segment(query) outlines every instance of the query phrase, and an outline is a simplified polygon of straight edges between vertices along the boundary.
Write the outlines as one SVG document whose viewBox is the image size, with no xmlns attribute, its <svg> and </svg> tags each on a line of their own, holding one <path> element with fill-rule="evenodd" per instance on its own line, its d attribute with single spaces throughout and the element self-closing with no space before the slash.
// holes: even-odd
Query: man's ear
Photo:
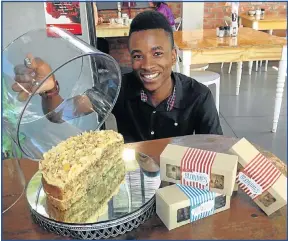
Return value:
<svg viewBox="0 0 288 241">
<path fill-rule="evenodd" d="M 177 60 L 177 51 L 175 47 L 173 47 L 172 52 L 172 64 L 175 65 Z"/>
</svg>

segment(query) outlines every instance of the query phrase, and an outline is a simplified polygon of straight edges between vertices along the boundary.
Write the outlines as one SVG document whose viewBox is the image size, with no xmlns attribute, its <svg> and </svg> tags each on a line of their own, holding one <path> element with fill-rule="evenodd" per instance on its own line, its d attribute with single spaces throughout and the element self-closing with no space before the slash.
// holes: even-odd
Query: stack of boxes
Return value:
<svg viewBox="0 0 288 241">
<path fill-rule="evenodd" d="M 156 213 L 169 230 L 173 229 L 228 209 L 230 208 L 230 202 L 233 191 L 237 190 L 238 186 L 251 197 L 260 208 L 268 215 L 269 215 L 286 205 L 287 201 L 287 179 L 284 175 L 280 173 L 272 163 L 259 153 L 253 145 L 243 138 L 228 150 L 229 154 L 219 153 L 169 144 L 162 153 L 160 157 L 160 176 L 162 181 L 175 184 L 158 189 L 156 193 Z"/>
</svg>

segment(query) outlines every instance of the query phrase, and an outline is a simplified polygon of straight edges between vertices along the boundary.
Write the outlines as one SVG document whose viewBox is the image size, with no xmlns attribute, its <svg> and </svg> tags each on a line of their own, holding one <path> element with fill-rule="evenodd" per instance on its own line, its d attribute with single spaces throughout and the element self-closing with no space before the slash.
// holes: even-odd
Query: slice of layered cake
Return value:
<svg viewBox="0 0 288 241">
<path fill-rule="evenodd" d="M 47 196 L 47 206 L 52 206 L 59 210 L 64 211 L 70 209 L 74 212 L 78 207 L 77 201 L 83 206 L 91 204 L 91 197 L 96 201 L 101 208 L 115 192 L 124 180 L 125 176 L 125 166 L 122 157 L 124 143 L 123 136 L 111 130 L 103 131 L 86 132 L 78 136 L 72 137 L 60 143 L 43 155 L 44 159 L 40 163 L 40 170 L 42 173 L 42 180 L 43 188 Z"/>
<path fill-rule="evenodd" d="M 118 193 L 119 189 L 119 183 L 122 177 L 119 178 L 114 178 L 109 184 L 105 181 L 87 191 L 87 193 L 76 202 L 71 205 L 68 209 L 63 211 L 59 209 L 52 205 L 50 201 L 46 202 L 46 211 L 49 215 L 49 217 L 53 219 L 61 222 L 72 223 L 79 223 L 96 222 L 100 216 L 102 216 L 108 209 L 108 203 L 111 198 Z M 118 169 L 121 173 L 123 171 Z"/>
</svg>

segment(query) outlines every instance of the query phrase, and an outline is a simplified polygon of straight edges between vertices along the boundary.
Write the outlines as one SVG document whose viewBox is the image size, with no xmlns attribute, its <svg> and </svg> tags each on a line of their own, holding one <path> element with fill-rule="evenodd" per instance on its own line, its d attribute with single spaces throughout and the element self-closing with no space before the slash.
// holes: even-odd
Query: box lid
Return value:
<svg viewBox="0 0 288 241">
<path fill-rule="evenodd" d="M 189 147 L 180 146 L 178 145 L 168 144 L 162 153 L 161 152 L 160 159 L 162 159 L 169 160 L 170 164 L 175 164 L 175 165 L 179 164 L 182 158 Z M 217 153 L 217 154 L 214 161 L 213 167 L 218 169 L 229 170 L 234 170 L 237 165 L 238 160 L 238 156 L 229 154 L 221 153 Z M 160 164 L 161 166 L 161 161 Z"/>
<path fill-rule="evenodd" d="M 162 188 L 161 188 L 156 191 L 157 193 L 169 206 L 175 204 L 182 202 L 185 203 L 190 204 L 189 199 L 185 193 L 176 185 L 173 185 Z"/>
<path fill-rule="evenodd" d="M 243 138 L 235 144 L 230 148 L 230 152 L 237 155 L 239 157 L 238 161 L 244 168 L 259 152 L 249 141 L 244 138 Z"/>
<path fill-rule="evenodd" d="M 197 188 L 194 188 L 189 186 L 185 186 L 178 184 L 173 184 L 175 185 L 168 186 L 157 190 L 157 194 L 170 206 L 176 204 L 182 203 L 188 205 L 190 205 L 190 198 L 194 199 L 196 203 L 201 203 L 205 198 L 208 195 L 216 197 L 222 195 L 217 193 L 206 190 L 202 190 Z"/>
</svg>

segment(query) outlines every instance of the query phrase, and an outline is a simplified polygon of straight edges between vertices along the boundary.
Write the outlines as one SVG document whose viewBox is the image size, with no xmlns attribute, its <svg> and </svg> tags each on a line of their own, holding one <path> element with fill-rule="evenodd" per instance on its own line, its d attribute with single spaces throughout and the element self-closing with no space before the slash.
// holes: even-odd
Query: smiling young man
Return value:
<svg viewBox="0 0 288 241">
<path fill-rule="evenodd" d="M 129 50 L 131 55 L 133 72 L 124 76 L 122 90 L 113 112 L 117 120 L 119 132 L 122 133 L 127 140 L 135 141 L 155 139 L 193 134 L 223 134 L 212 94 L 208 88 L 194 80 L 181 74 L 172 72 L 172 67 L 176 61 L 176 50 L 174 47 L 173 31 L 169 23 L 162 14 L 154 11 L 146 11 L 137 15 L 131 24 L 129 38 Z"/>
<path fill-rule="evenodd" d="M 172 72 L 172 67 L 176 61 L 176 51 L 174 47 L 173 31 L 169 23 L 163 15 L 155 11 L 146 11 L 137 15 L 132 22 L 130 26 L 129 41 L 129 51 L 131 56 L 133 72 L 123 75 L 121 89 L 116 103 L 112 111 L 115 116 L 117 121 L 118 131 L 123 135 L 126 142 L 132 142 L 141 141 L 194 134 L 216 134 L 223 135 L 218 115 L 212 95 L 209 89 L 195 80 L 181 74 Z M 48 113 L 56 108 L 63 100 L 59 94 L 59 90 L 55 84 L 54 76 L 51 76 L 39 90 L 47 93 L 42 96 L 42 101 L 44 112 Z M 41 60 L 35 61 L 31 58 L 31 64 L 30 69 L 37 70 L 33 81 L 40 79 L 51 71 L 49 65 Z M 61 119 L 61 115 L 57 114 L 58 120 L 51 118 L 55 123 Z M 14 90 L 19 92 L 24 91 L 15 85 Z M 77 116 L 86 111 L 82 110 L 75 113 L 75 117 Z M 83 103 L 90 104 L 86 97 Z M 21 78 L 18 78 L 17 83 L 21 82 Z M 23 71 L 20 73 L 16 73 L 18 77 Z M 27 86 L 27 74 L 25 80 Z M 38 64 L 42 64 L 40 69 Z"/>
</svg>

